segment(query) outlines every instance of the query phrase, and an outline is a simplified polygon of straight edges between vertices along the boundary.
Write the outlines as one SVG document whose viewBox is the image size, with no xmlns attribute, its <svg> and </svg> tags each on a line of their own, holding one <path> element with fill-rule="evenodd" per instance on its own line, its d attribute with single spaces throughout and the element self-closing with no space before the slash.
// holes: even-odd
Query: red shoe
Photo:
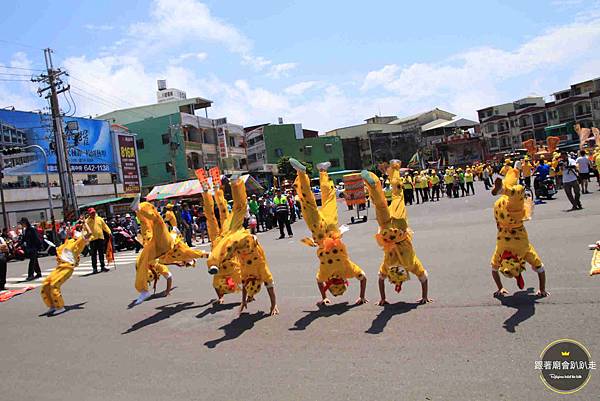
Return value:
<svg viewBox="0 0 600 401">
<path fill-rule="evenodd" d="M 517 285 L 519 289 L 523 289 L 524 287 L 524 280 L 521 274 L 520 275 L 516 277 Z"/>
</svg>

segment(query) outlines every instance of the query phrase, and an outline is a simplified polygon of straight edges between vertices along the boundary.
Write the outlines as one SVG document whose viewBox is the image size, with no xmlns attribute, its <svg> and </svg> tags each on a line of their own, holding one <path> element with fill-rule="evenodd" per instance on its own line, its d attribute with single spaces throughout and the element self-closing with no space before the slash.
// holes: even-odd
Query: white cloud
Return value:
<svg viewBox="0 0 600 401">
<path fill-rule="evenodd" d="M 190 59 L 200 61 L 200 62 L 206 60 L 208 56 L 208 54 L 204 52 L 199 52 L 201 53 L 185 53 L 176 58 L 171 60 L 172 64 L 179 64 L 183 62 L 183 61 L 190 60 Z"/>
<path fill-rule="evenodd" d="M 85 23 L 84 28 L 91 31 L 110 31 L 114 29 L 114 26 L 106 24 L 97 25 L 93 24 L 86 24 Z"/>
<path fill-rule="evenodd" d="M 301 82 L 291 85 L 284 89 L 284 92 L 289 95 L 295 96 L 299 96 L 303 94 L 308 90 L 315 87 L 318 83 L 318 81 L 303 81 L 305 82 Z"/>
<path fill-rule="evenodd" d="M 280 63 L 282 64 L 278 64 L 272 65 L 266 75 L 272 78 L 277 79 L 289 76 L 289 71 L 296 68 L 297 67 L 297 63 Z"/>
<path fill-rule="evenodd" d="M 397 96 L 411 97 L 415 102 L 428 99 L 431 107 L 441 104 L 447 104 L 455 109 L 451 110 L 473 118 L 476 109 L 487 106 L 494 99 L 505 81 L 538 72 L 550 73 L 554 70 L 571 66 L 575 67 L 581 62 L 590 62 L 598 59 L 594 54 L 600 46 L 600 20 L 596 20 L 582 21 L 555 28 L 531 39 L 512 51 L 488 47 L 477 48 L 466 51 L 438 63 L 416 63 L 403 67 L 393 64 L 368 73 L 363 81 L 361 89 L 365 91 L 381 88 Z M 523 97 L 528 92 L 527 88 L 523 88 Z"/>
</svg>

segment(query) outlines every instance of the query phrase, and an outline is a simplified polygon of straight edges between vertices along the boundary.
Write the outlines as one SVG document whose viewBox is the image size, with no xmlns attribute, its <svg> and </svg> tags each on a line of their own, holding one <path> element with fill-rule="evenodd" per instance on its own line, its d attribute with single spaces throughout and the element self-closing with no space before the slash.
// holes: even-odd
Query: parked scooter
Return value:
<svg viewBox="0 0 600 401">
<path fill-rule="evenodd" d="M 124 249 L 131 250 L 135 249 L 135 240 L 133 236 L 126 230 L 122 226 L 117 226 L 113 228 L 112 233 L 114 240 L 114 246 L 117 251 L 120 251 Z"/>
<path fill-rule="evenodd" d="M 46 235 L 43 235 L 43 238 L 40 250 L 39 251 L 40 256 L 55 256 L 56 254 L 56 246 L 53 242 L 48 239 Z"/>
</svg>

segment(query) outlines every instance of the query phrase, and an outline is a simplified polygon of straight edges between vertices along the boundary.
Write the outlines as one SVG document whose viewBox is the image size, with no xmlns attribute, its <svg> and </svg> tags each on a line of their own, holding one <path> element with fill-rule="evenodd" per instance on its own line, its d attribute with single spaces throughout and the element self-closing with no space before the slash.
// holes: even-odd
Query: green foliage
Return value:
<svg viewBox="0 0 600 401">
<path fill-rule="evenodd" d="M 289 161 L 290 156 L 282 156 L 277 163 L 279 174 L 283 176 L 285 179 L 292 180 L 296 177 L 296 171 L 291 165 Z M 306 171 L 309 177 L 311 177 L 313 173 L 313 165 L 304 161 L 299 161 L 306 167 Z"/>
</svg>

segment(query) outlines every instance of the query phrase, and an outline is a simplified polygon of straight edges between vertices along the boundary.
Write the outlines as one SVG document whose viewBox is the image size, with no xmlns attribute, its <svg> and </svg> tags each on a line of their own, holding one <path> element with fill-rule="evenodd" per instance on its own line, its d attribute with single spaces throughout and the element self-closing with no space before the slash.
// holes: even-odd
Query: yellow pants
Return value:
<svg viewBox="0 0 600 401">
<path fill-rule="evenodd" d="M 346 247 L 342 241 L 338 226 L 337 206 L 333 186 L 326 172 L 320 172 L 320 185 L 322 196 L 322 206 L 319 211 L 310 184 L 310 179 L 306 173 L 298 172 L 296 186 L 299 196 L 304 220 L 312 233 L 314 242 L 318 245 L 317 253 L 320 263 L 316 277 L 318 282 L 325 282 L 333 276 L 337 276 L 342 279 L 356 278 L 360 280 L 365 276 L 363 270 L 349 259 Z"/>
<path fill-rule="evenodd" d="M 59 309 L 64 307 L 64 301 L 60 290 L 63 283 L 72 276 L 74 269 L 72 265 L 68 263 L 62 263 L 57 266 L 44 281 L 41 290 L 41 296 L 45 304 L 50 308 Z"/>
<path fill-rule="evenodd" d="M 496 247 L 493 255 L 491 259 L 491 265 L 494 270 L 498 270 L 501 266 L 502 254 L 507 251 L 530 264 L 534 270 L 537 270 L 543 266 L 543 262 L 537 253 L 534 247 L 530 244 L 527 232 L 523 226 L 515 228 L 499 228 L 498 233 Z"/>
</svg>

